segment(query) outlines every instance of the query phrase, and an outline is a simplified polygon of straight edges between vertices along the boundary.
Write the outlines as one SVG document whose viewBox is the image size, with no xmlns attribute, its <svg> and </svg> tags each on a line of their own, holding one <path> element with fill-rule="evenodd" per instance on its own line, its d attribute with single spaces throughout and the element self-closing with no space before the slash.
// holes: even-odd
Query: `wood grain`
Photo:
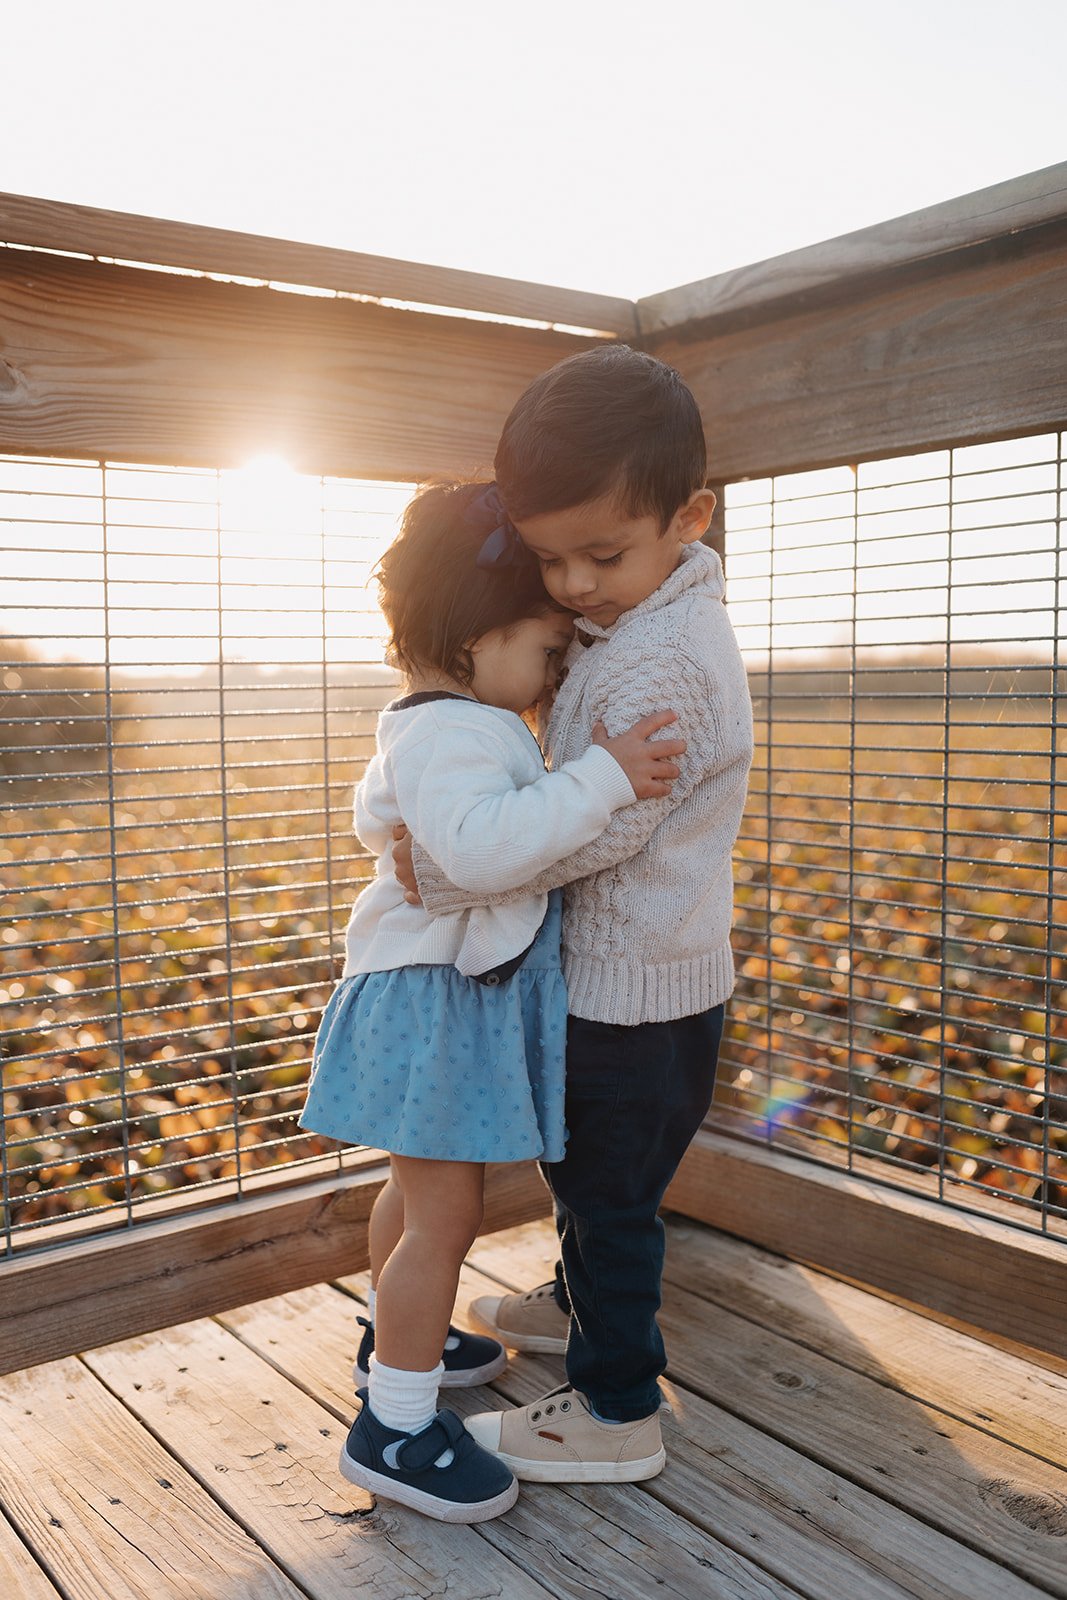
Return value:
<svg viewBox="0 0 1067 1600">
<path fill-rule="evenodd" d="M 90 1353 L 86 1360 L 198 1480 L 204 1483 L 312 1600 L 346 1600 L 357 1589 L 385 1600 L 448 1594 L 456 1600 L 482 1600 L 487 1592 L 514 1595 L 516 1600 L 543 1600 L 545 1588 L 486 1546 L 474 1528 L 439 1523 L 373 1497 L 345 1482 L 336 1461 L 348 1428 L 216 1323 L 202 1320 L 149 1339 L 131 1340 Z"/>
<path fill-rule="evenodd" d="M 1062 1245 L 922 1198 L 884 1187 L 749 1143 L 702 1130 L 693 1143 L 665 1200 L 668 1207 L 776 1252 L 897 1294 L 974 1326 L 1062 1356 L 1067 1353 L 1067 1252 Z"/>
<path fill-rule="evenodd" d="M 779 1333 L 767 1332 L 669 1283 L 661 1316 L 674 1388 L 667 1389 L 674 1409 L 667 1473 L 650 1488 L 671 1494 L 673 1458 L 681 1453 L 688 1515 L 756 1533 L 761 1560 L 780 1559 L 806 1592 L 835 1597 L 881 1592 L 875 1582 L 900 1582 L 909 1595 L 999 1596 L 1067 1591 L 1060 1536 L 1067 1530 L 1067 1475 L 891 1390 L 792 1343 L 788 1306 L 782 1308 Z M 478 1242 L 471 1259 L 500 1282 L 520 1289 L 542 1280 L 554 1255 L 552 1230 L 547 1224 L 535 1224 Z M 531 1394 L 519 1378 L 531 1362 L 522 1357 L 495 1386 L 522 1404 L 544 1390 L 546 1372 L 539 1373 Z M 679 1278 L 694 1259 L 698 1242 L 690 1239 L 678 1251 Z M 715 1457 L 704 1465 L 683 1440 Z M 961 1389 L 970 1381 L 966 1363 L 960 1371 Z"/>
<path fill-rule="evenodd" d="M 637 330 L 634 302 L 620 298 L 331 248 L 13 194 L 0 194 L 0 241 L 229 275 L 321 287 L 343 292 L 550 322 L 629 335 Z"/>
<path fill-rule="evenodd" d="M 264 1293 L 305 1286 L 367 1264 L 366 1225 L 373 1202 L 387 1175 L 384 1166 L 282 1190 L 38 1253 L 6 1264 L 0 1276 L 0 1372 L 12 1371 L 114 1339 L 184 1321 L 263 1297 Z M 486 1178 L 485 1228 L 493 1230 L 546 1213 L 549 1198 L 532 1162 L 490 1165 Z"/>
<path fill-rule="evenodd" d="M 746 1243 L 679 1218 L 672 1220 L 665 1280 L 768 1328 L 786 1332 L 792 1341 L 812 1349 L 1058 1466 L 1067 1469 L 1067 1379 L 1029 1361 L 841 1281 Z"/>
<path fill-rule="evenodd" d="M 662 1476 L 642 1487 L 672 1510 L 817 1600 L 863 1595 L 864 1600 L 899 1600 L 903 1594 L 948 1600 L 1001 1600 L 1038 1594 L 1032 1586 L 863 1489 L 691 1391 L 667 1385 L 673 1415 L 664 1421 L 669 1466 Z M 243 1338 L 329 1399 L 330 1388 L 342 1396 L 356 1333 L 350 1308 L 339 1310 L 326 1289 L 319 1289 L 228 1315 Z M 542 1221 L 479 1240 L 475 1254 L 490 1267 L 491 1278 L 471 1266 L 464 1270 L 455 1321 L 469 1327 L 464 1305 L 472 1296 L 500 1292 L 500 1279 L 517 1289 L 545 1280 L 554 1256 L 552 1228 Z M 516 1403 L 526 1403 L 558 1385 L 563 1365 L 554 1358 L 517 1357 L 494 1388 Z M 450 1390 L 448 1403 L 464 1410 L 485 1408 L 484 1390 L 469 1396 Z M 346 1290 L 365 1291 L 365 1274 L 343 1280 Z M 683 1247 L 685 1266 L 704 1245 L 697 1240 Z"/>
<path fill-rule="evenodd" d="M 748 329 L 700 334 L 685 328 L 653 338 L 647 347 L 678 370 L 693 390 L 703 416 L 712 472 L 720 479 L 744 478 L 1014 435 L 1055 426 L 1067 419 L 1067 243 L 1061 242 L 1006 261 L 983 262 L 930 281 L 898 283 L 863 297 L 759 322 Z"/>
<path fill-rule="evenodd" d="M 1026 249 L 1034 232 L 1067 220 L 1067 166 L 1064 162 L 855 232 L 640 299 L 636 304 L 641 333 L 650 334 L 684 325 L 743 315 L 765 317 L 784 302 L 811 304 L 823 290 L 838 298 L 859 292 L 877 276 L 943 260 L 948 255 L 1001 241 Z"/>
<path fill-rule="evenodd" d="M 0 1515 L 0 1593 L 15 1600 L 59 1600 L 59 1593 L 18 1536 L 10 1522 Z"/>
<path fill-rule="evenodd" d="M 761 1566 L 676 1513 L 676 1508 L 642 1493 L 639 1486 L 554 1486 L 525 1484 L 513 1512 L 479 1528 L 482 1537 L 564 1600 L 583 1600 L 592 1593 L 624 1600 L 647 1600 L 651 1593 L 687 1600 L 785 1600 L 797 1594 L 792 1583 L 761 1570 Z M 335 1412 L 344 1410 L 350 1389 L 358 1304 L 324 1286 L 226 1314 L 224 1320 L 245 1342 Z M 442 1390 L 442 1403 L 463 1414 L 502 1404 L 489 1390 Z M 470 1294 L 493 1287 L 484 1279 L 466 1269 L 461 1280 L 460 1303 Z"/>
<path fill-rule="evenodd" d="M 221 1595 L 260 1600 L 301 1600 L 300 1593 L 247 1536 L 81 1363 L 69 1359 L 0 1382 L 0 1490 L 5 1510 L 69 1600 L 218 1600 Z M 31 1598 L 32 1589 L 5 1588 L 4 1595 Z"/>
<path fill-rule="evenodd" d="M 229 284 L 8 251 L 0 256 L 0 450 L 180 465 L 239 465 L 255 453 L 278 452 L 298 471 L 409 481 L 440 473 L 472 473 L 490 468 L 500 427 L 521 391 L 545 368 L 595 342 L 565 334 L 385 308 L 343 300 L 310 298 Z"/>
</svg>

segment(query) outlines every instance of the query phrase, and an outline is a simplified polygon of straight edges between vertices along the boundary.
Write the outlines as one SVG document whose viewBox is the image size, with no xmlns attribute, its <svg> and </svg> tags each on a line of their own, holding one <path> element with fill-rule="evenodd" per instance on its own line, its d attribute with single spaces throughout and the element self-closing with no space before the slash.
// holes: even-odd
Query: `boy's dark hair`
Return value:
<svg viewBox="0 0 1067 1600">
<path fill-rule="evenodd" d="M 516 403 L 504 426 L 495 459 L 496 477 L 510 516 L 516 520 L 570 508 L 615 492 L 626 516 L 657 515 L 664 530 L 674 514 L 707 479 L 706 447 L 701 417 L 693 395 L 675 370 L 648 354 L 623 345 L 609 344 L 570 356 L 534 380 Z"/>
<path fill-rule="evenodd" d="M 537 561 L 518 550 L 513 565 L 479 567 L 476 561 L 495 520 L 474 506 L 488 487 L 483 483 L 432 483 L 417 494 L 404 510 L 399 534 L 382 557 L 375 572 L 381 606 L 390 630 L 388 660 L 409 677 L 420 669 L 434 669 L 469 685 L 474 666 L 467 645 L 484 634 L 558 607 L 545 590 Z"/>
</svg>

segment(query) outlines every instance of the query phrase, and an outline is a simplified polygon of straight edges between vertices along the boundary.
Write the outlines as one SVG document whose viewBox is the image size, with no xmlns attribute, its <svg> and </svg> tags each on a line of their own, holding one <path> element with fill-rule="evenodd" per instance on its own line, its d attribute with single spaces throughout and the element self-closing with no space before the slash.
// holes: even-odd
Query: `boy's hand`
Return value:
<svg viewBox="0 0 1067 1600">
<path fill-rule="evenodd" d="M 399 823 L 392 828 L 394 873 L 405 894 L 406 902 L 413 905 L 421 905 L 422 901 L 418 891 L 417 879 L 414 871 L 412 853 L 412 839 L 405 825 Z"/>
<path fill-rule="evenodd" d="M 677 719 L 674 711 L 662 711 L 645 716 L 623 733 L 610 739 L 603 724 L 598 722 L 592 732 L 592 742 L 607 749 L 623 769 L 638 799 L 659 798 L 670 794 L 672 781 L 680 775 L 674 758 L 685 754 L 687 743 L 683 740 L 656 740 L 651 736 Z"/>
</svg>

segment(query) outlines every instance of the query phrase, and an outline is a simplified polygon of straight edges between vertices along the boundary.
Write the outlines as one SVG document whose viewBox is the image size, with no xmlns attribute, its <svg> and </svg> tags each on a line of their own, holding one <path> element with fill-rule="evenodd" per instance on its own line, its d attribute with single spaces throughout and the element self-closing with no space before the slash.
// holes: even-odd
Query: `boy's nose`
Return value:
<svg viewBox="0 0 1067 1600">
<path fill-rule="evenodd" d="M 567 580 L 567 590 L 568 598 L 575 600 L 588 598 L 594 591 L 596 587 L 596 578 L 592 575 L 577 575 Z"/>
</svg>

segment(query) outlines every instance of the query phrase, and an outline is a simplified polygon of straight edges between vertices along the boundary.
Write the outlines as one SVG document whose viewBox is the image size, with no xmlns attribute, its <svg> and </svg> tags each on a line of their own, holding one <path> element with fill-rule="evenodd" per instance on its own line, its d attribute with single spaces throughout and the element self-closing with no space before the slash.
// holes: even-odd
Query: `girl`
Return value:
<svg viewBox="0 0 1067 1600">
<path fill-rule="evenodd" d="M 478 908 L 435 919 L 407 902 L 392 870 L 392 828 L 404 822 L 456 884 L 487 892 L 516 886 L 596 836 L 619 807 L 668 792 L 682 744 L 648 740 L 673 714 L 650 716 L 611 740 L 600 726 L 587 753 L 549 775 L 523 715 L 553 689 L 572 630 L 571 615 L 554 607 L 491 485 L 453 484 L 425 489 L 410 505 L 378 572 L 382 608 L 390 628 L 390 660 L 404 673 L 406 692 L 379 715 L 377 749 L 355 794 L 355 832 L 379 861 L 350 918 L 344 974 L 322 1017 L 302 1125 L 321 1134 L 389 1150 L 391 1172 L 369 1222 L 372 1292 L 357 1368 L 362 1409 L 341 1452 L 341 1470 L 351 1482 L 445 1521 L 474 1523 L 511 1507 L 519 1489 L 508 1467 L 476 1443 L 453 1412 L 436 1409 L 438 1386 L 481 1384 L 502 1370 L 507 1356 L 497 1341 L 459 1333 L 449 1325 L 462 1262 L 481 1224 L 485 1161 L 561 1160 L 565 1137 L 563 1113 L 566 994 L 559 963 L 560 894 L 519 898 L 500 909 Z"/>
</svg>

